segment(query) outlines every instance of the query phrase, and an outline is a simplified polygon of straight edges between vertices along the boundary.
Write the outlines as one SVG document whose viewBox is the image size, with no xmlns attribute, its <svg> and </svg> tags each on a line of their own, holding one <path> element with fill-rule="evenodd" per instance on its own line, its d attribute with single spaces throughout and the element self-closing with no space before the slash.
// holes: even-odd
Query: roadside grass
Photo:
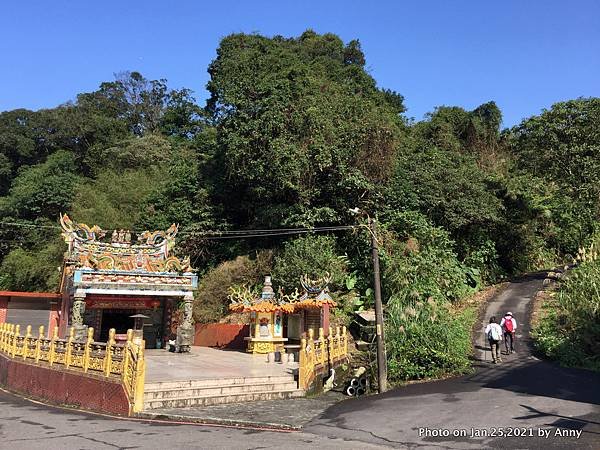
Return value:
<svg viewBox="0 0 600 450">
<path fill-rule="evenodd" d="M 389 378 L 392 383 L 403 384 L 410 382 L 443 379 L 472 372 L 472 360 L 475 344 L 481 332 L 481 315 L 488 300 L 506 287 L 507 282 L 487 287 L 474 294 L 454 303 L 439 304 L 432 301 L 418 301 L 410 305 L 387 305 L 393 310 L 388 312 L 386 327 L 386 338 Z"/>
<path fill-rule="evenodd" d="M 556 291 L 544 292 L 539 298 L 532 325 L 532 335 L 536 349 L 548 358 L 556 361 L 562 366 L 588 369 L 600 372 L 600 262 L 594 256 L 583 262 L 569 273 L 559 284 Z"/>
</svg>

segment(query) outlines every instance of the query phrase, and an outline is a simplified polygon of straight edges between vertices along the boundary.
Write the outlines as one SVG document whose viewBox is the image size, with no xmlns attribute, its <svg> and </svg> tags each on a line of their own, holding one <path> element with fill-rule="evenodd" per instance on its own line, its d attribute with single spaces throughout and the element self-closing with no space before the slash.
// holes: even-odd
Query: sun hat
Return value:
<svg viewBox="0 0 600 450">
<path fill-rule="evenodd" d="M 513 315 L 512 312 L 511 313 L 510 311 L 505 314 L 508 315 L 512 316 Z"/>
</svg>

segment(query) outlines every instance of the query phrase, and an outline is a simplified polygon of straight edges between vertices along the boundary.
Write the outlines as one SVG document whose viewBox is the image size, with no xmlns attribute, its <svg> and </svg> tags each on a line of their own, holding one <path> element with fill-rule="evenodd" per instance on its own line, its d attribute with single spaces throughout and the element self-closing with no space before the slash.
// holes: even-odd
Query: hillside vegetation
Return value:
<svg viewBox="0 0 600 450">
<path fill-rule="evenodd" d="M 366 69 L 366 60 L 358 41 L 342 42 L 338 36 L 307 31 L 297 38 L 236 34 L 223 38 L 209 67 L 207 104 L 199 106 L 188 89 L 170 89 L 165 80 L 149 80 L 137 72 L 121 73 L 92 92 L 78 94 L 74 100 L 52 109 L 7 111 L 0 114 L 0 289 L 56 290 L 63 250 L 57 226 L 58 213 L 67 212 L 76 220 L 108 228 L 163 229 L 175 222 L 180 225 L 178 252 L 189 254 L 202 279 L 194 310 L 197 321 L 218 321 L 226 312 L 226 292 L 230 284 L 257 284 L 264 272 L 271 271 L 278 286 L 291 289 L 300 272 L 318 276 L 329 270 L 340 306 L 337 320 L 346 320 L 351 310 L 372 306 L 369 235 L 363 227 L 324 234 L 287 234 L 235 239 L 206 239 L 204 232 L 330 226 L 366 223 L 366 216 L 356 217 L 349 212 L 356 207 L 378 220 L 382 253 L 382 276 L 388 326 L 390 374 L 395 381 L 464 370 L 469 346 L 459 318 L 449 312 L 453 302 L 505 276 L 549 265 L 586 243 L 597 227 L 600 198 L 600 98 L 582 98 L 560 103 L 510 129 L 502 129 L 502 113 L 492 100 L 470 111 L 454 106 L 439 106 L 418 123 L 406 116 L 403 95 L 380 87 Z"/>
</svg>

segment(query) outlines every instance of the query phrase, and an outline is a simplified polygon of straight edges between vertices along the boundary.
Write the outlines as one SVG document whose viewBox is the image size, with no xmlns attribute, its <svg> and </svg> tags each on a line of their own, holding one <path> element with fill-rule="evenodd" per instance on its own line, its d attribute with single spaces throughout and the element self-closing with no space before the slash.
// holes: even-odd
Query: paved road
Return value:
<svg viewBox="0 0 600 450">
<path fill-rule="evenodd" d="M 495 366 L 490 363 L 490 353 L 479 349 L 476 355 L 476 374 L 438 382 L 415 384 L 389 392 L 383 395 L 343 402 L 332 407 L 305 428 L 306 432 L 334 437 L 348 437 L 368 443 L 375 443 L 395 447 L 425 448 L 600 448 L 600 376 L 586 371 L 563 369 L 534 357 L 529 346 L 528 325 L 530 301 L 542 283 L 543 275 L 534 275 L 510 284 L 505 291 L 488 304 L 485 317 L 493 315 L 500 317 L 509 309 L 522 324 L 518 330 L 517 354 L 505 356 L 502 365 Z M 513 434 L 509 437 L 498 437 L 499 433 Z M 557 430 L 566 436 L 556 436 Z"/>
<path fill-rule="evenodd" d="M 180 449 L 305 449 L 309 448 L 336 449 L 361 449 L 382 448 L 376 444 L 367 444 L 349 439 L 319 436 L 308 433 L 293 432 L 289 433 L 190 425 L 123 420 L 45 406 L 30 402 L 0 391 L 0 449 L 18 450 L 91 449 L 159 449 L 163 450 Z"/>
</svg>

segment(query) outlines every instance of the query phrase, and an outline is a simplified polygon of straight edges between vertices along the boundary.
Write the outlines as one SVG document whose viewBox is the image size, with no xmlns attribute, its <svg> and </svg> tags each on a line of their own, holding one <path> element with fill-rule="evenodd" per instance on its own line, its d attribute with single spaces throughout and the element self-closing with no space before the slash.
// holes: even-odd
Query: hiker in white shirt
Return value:
<svg viewBox="0 0 600 450">
<path fill-rule="evenodd" d="M 502 319 L 500 325 L 503 329 L 506 354 L 514 353 L 514 341 L 515 333 L 517 326 L 517 322 L 513 317 L 511 312 L 507 312 L 505 316 Z M 508 345 L 510 340 L 510 346 Z"/>
<path fill-rule="evenodd" d="M 499 346 L 500 342 L 502 339 L 502 330 L 501 326 L 497 323 L 495 315 L 490 318 L 489 324 L 486 327 L 484 332 L 487 339 L 490 345 L 493 363 L 496 364 L 502 361 L 500 357 Z"/>
</svg>

